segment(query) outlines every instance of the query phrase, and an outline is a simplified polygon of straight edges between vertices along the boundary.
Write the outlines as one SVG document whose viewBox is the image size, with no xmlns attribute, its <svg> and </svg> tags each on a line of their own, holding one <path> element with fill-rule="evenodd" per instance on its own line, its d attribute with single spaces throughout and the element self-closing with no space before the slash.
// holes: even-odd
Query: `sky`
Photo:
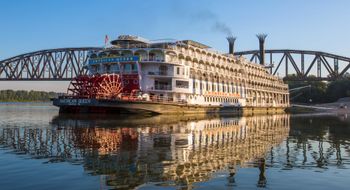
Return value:
<svg viewBox="0 0 350 190">
<path fill-rule="evenodd" d="M 24 53 L 45 49 L 68 47 L 99 46 L 104 46 L 104 38 L 107 33 L 111 40 L 122 34 L 138 35 L 148 39 L 175 39 L 180 40 L 191 39 L 210 46 L 222 52 L 227 52 L 227 42 L 225 38 L 230 30 L 237 39 L 235 46 L 236 51 L 258 49 L 258 39 L 254 36 L 258 33 L 267 33 L 266 49 L 294 49 L 317 50 L 350 57 L 350 39 L 349 35 L 350 5 L 350 0 L 212 0 L 61 0 L 0 0 L 0 60 Z M 0 89 L 26 89 L 64 91 L 68 87 L 68 82 L 10 82 L 0 82 Z"/>
</svg>

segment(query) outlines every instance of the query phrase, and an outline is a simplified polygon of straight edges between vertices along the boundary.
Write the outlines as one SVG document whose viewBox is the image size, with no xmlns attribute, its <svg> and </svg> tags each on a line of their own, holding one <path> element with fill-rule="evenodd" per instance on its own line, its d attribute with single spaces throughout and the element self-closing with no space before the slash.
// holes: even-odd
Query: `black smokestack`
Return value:
<svg viewBox="0 0 350 190">
<path fill-rule="evenodd" d="M 267 37 L 267 34 L 258 34 L 256 35 L 259 40 L 259 47 L 260 53 L 260 57 L 259 62 L 260 60 L 260 65 L 264 65 L 265 63 L 265 49 L 264 45 L 266 37 Z"/>
<path fill-rule="evenodd" d="M 234 54 L 234 46 L 236 38 L 237 37 L 229 36 L 226 38 L 228 40 L 229 46 L 229 54 L 235 55 Z"/>
</svg>

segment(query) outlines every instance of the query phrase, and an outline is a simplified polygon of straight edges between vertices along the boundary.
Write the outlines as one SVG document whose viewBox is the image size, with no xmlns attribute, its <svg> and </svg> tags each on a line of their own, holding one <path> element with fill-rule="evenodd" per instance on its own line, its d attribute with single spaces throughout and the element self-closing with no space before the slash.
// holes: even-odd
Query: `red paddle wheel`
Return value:
<svg viewBox="0 0 350 190">
<path fill-rule="evenodd" d="M 96 75 L 92 76 L 82 75 L 75 77 L 71 82 L 68 89 L 68 94 L 71 96 L 78 98 L 96 98 L 113 99 L 120 98 L 123 90 L 123 84 L 120 75 L 116 74 L 104 74 L 102 75 Z"/>
<path fill-rule="evenodd" d="M 90 77 L 86 75 L 82 75 L 75 77 L 71 82 L 68 88 L 68 89 L 67 93 L 72 96 L 80 98 L 90 98 L 94 96 L 92 92 L 92 90 L 94 85 L 90 79 Z"/>
<path fill-rule="evenodd" d="M 123 86 L 122 81 L 120 75 L 116 74 L 103 74 L 94 82 L 94 86 L 96 93 L 96 98 L 100 98 L 113 99 L 120 98 L 123 90 Z"/>
</svg>

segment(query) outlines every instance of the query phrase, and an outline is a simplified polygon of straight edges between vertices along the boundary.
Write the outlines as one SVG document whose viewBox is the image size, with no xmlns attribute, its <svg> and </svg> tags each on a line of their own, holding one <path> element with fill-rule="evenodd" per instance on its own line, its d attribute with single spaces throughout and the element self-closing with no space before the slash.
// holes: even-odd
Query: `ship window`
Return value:
<svg viewBox="0 0 350 190">
<path fill-rule="evenodd" d="M 124 67 L 124 72 L 129 73 L 127 72 L 131 72 L 132 67 L 131 64 L 125 64 Z"/>
<path fill-rule="evenodd" d="M 104 65 L 104 68 L 106 73 L 110 73 L 110 65 Z"/>
<path fill-rule="evenodd" d="M 149 60 L 151 61 L 155 60 L 155 54 L 154 53 L 150 53 L 149 56 Z"/>
<path fill-rule="evenodd" d="M 154 82 L 154 86 L 156 90 L 171 90 L 171 81 L 165 81 L 159 80 L 155 80 Z"/>
<path fill-rule="evenodd" d="M 162 75 L 167 75 L 167 73 L 168 67 L 164 65 L 160 65 L 162 66 L 159 66 L 159 74 Z"/>
<path fill-rule="evenodd" d="M 111 68 L 111 72 L 119 72 L 120 70 L 120 68 L 118 64 L 113 64 L 115 65 L 111 65 L 110 70 Z"/>
<path fill-rule="evenodd" d="M 104 52 L 102 52 L 97 56 L 102 57 L 106 57 L 108 55 Z"/>
<path fill-rule="evenodd" d="M 99 69 L 99 66 L 97 65 L 95 66 L 91 66 L 90 68 L 90 72 L 93 74 L 97 73 Z"/>
<path fill-rule="evenodd" d="M 135 64 L 131 64 L 131 67 L 133 72 L 137 72 L 137 65 Z"/>
<path fill-rule="evenodd" d="M 179 88 L 189 88 L 189 82 L 187 81 L 176 80 L 176 87 Z"/>
<path fill-rule="evenodd" d="M 97 55 L 95 54 L 91 54 L 90 57 L 92 59 L 97 58 Z"/>
</svg>

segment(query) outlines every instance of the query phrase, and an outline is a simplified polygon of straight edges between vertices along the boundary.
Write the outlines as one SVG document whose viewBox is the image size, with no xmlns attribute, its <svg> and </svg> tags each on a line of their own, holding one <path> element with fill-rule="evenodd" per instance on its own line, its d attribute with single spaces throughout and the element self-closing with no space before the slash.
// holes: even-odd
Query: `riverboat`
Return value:
<svg viewBox="0 0 350 190">
<path fill-rule="evenodd" d="M 53 104 L 60 107 L 60 112 L 98 112 L 109 113 L 113 112 L 136 113 L 172 114 L 225 113 L 256 113 L 260 112 L 269 113 L 283 112 L 289 105 L 289 97 L 288 86 L 279 78 L 270 74 L 268 69 L 263 65 L 253 63 L 241 56 L 235 56 L 233 50 L 233 37 L 228 37 L 230 48 L 229 53 L 219 53 L 208 46 L 192 40 L 174 40 L 152 41 L 137 36 L 127 35 L 121 35 L 108 46 L 99 51 L 90 52 L 85 67 L 87 74 L 78 76 L 72 80 L 68 88 L 67 95 L 61 96 L 53 100 Z"/>
</svg>

